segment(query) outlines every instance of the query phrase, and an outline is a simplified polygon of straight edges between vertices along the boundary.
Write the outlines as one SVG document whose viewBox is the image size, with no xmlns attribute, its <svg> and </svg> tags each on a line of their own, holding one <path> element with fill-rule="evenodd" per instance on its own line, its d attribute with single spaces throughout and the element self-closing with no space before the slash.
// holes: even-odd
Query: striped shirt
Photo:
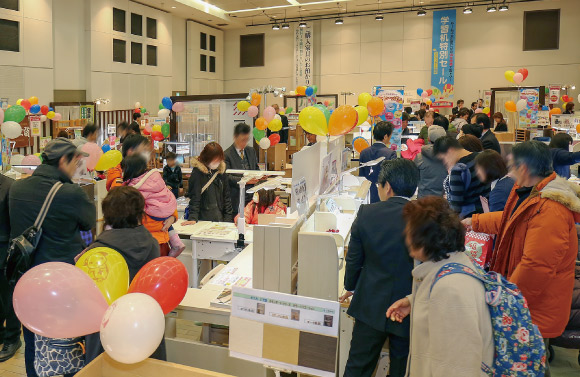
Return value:
<svg viewBox="0 0 580 377">
<path fill-rule="evenodd" d="M 475 166 L 475 158 L 478 153 L 472 153 L 462 158 L 458 162 L 452 169 L 449 176 L 449 193 L 447 199 L 452 209 L 460 214 L 461 218 L 469 217 L 475 213 L 483 213 L 483 209 L 481 203 L 480 196 L 489 197 L 490 186 L 481 182 L 476 175 Z"/>
</svg>

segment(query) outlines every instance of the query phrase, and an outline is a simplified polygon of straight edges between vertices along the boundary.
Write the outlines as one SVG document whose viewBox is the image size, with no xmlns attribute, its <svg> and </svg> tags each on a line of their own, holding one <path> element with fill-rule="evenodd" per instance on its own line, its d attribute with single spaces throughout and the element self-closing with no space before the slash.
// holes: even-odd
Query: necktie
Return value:
<svg viewBox="0 0 580 377">
<path fill-rule="evenodd" d="M 240 150 L 240 156 L 243 161 L 244 159 L 244 150 L 242 150 L 244 149 Z"/>
</svg>

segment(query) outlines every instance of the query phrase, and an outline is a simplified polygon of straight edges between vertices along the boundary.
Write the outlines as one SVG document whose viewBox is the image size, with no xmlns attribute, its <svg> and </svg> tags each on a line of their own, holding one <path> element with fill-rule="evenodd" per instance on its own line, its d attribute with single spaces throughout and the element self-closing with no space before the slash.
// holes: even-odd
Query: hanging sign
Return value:
<svg viewBox="0 0 580 377">
<path fill-rule="evenodd" d="M 296 26 L 294 33 L 294 87 L 302 85 L 310 86 L 314 84 L 313 79 L 313 22 L 307 22 L 305 27 Z"/>
<path fill-rule="evenodd" d="M 39 116 L 29 116 L 30 125 L 31 131 L 31 136 L 34 137 L 41 137 L 42 135 L 42 124 L 41 117 Z"/>
<path fill-rule="evenodd" d="M 293 183 L 292 190 L 292 194 L 295 198 L 296 208 L 300 216 L 305 215 L 308 210 L 308 198 L 306 188 L 306 180 L 303 176 L 297 183 Z"/>
<path fill-rule="evenodd" d="M 527 105 L 525 109 L 519 112 L 519 124 L 521 128 L 530 127 L 537 127 L 538 123 L 539 97 L 539 88 L 521 88 L 519 90 L 520 96 L 520 100 L 522 99 L 526 101 Z"/>
<path fill-rule="evenodd" d="M 549 104 L 556 104 L 559 102 L 561 86 L 559 85 L 550 85 L 549 88 Z"/>
<path fill-rule="evenodd" d="M 402 122 L 404 91 L 402 90 L 390 89 L 376 85 L 372 94 L 382 99 L 385 104 L 385 109 L 382 115 L 380 116 L 382 120 L 392 123 L 394 127 L 391 139 L 391 146 L 393 150 L 401 150 Z"/>
<path fill-rule="evenodd" d="M 435 97 L 453 99 L 454 89 L 455 55 L 456 23 L 456 9 L 433 11 L 432 63 L 431 68 L 431 87 L 441 92 Z"/>
</svg>

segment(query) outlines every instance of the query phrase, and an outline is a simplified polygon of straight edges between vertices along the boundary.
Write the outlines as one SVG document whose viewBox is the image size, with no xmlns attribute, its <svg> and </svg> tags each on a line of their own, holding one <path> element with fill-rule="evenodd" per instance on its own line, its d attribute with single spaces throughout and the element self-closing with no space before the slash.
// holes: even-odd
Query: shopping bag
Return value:
<svg viewBox="0 0 580 377">
<path fill-rule="evenodd" d="M 466 232 L 465 241 L 465 251 L 472 259 L 476 263 L 483 268 L 487 268 L 491 257 L 493 246 L 493 238 L 491 235 L 484 233 L 479 233 L 472 231 Z"/>
</svg>

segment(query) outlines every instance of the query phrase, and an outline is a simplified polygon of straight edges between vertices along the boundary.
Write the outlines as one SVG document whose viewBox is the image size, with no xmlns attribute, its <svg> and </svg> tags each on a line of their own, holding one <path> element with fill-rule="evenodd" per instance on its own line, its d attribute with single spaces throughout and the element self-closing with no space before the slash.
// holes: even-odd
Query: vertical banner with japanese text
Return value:
<svg viewBox="0 0 580 377">
<path fill-rule="evenodd" d="M 433 11 L 433 28 L 432 51 L 431 80 L 431 85 L 437 99 L 453 99 L 454 89 L 455 57 L 456 21 L 456 9 Z"/>
<path fill-rule="evenodd" d="M 303 85 L 307 86 L 314 85 L 313 78 L 313 22 L 307 22 L 305 27 L 296 26 L 294 33 L 294 87 Z"/>
</svg>

